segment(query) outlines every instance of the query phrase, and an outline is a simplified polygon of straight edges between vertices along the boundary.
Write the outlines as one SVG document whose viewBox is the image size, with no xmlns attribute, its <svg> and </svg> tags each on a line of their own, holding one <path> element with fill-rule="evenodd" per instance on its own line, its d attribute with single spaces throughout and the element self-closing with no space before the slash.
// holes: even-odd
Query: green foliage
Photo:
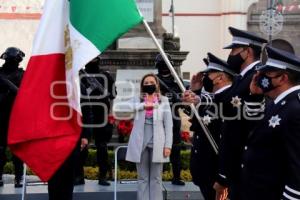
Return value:
<svg viewBox="0 0 300 200">
<path fill-rule="evenodd" d="M 98 166 L 97 165 L 97 161 L 96 150 L 94 149 L 89 149 L 89 152 L 88 157 L 86 161 L 85 166 L 94 167 Z M 190 154 L 190 150 L 182 150 L 181 153 L 181 161 L 182 169 L 186 170 L 189 169 Z M 119 166 L 121 170 L 122 169 L 131 171 L 135 169 L 135 165 L 131 163 L 129 163 L 125 161 L 126 162 L 119 162 Z M 110 150 L 108 153 L 108 155 L 109 163 L 113 164 L 114 162 L 114 152 Z M 11 154 L 8 150 L 7 153 L 8 164 L 10 161 L 11 163 L 12 158 Z M 170 170 L 171 166 L 169 163 L 164 165 L 164 170 Z"/>
<path fill-rule="evenodd" d="M 9 162 L 8 161 L 4 167 L 4 173 L 7 174 L 13 174 L 14 173 L 14 169 L 12 161 Z"/>
<path fill-rule="evenodd" d="M 93 180 L 96 180 L 98 177 L 98 172 L 99 168 L 97 166 L 97 161 L 96 150 L 92 149 L 89 149 L 89 152 L 88 157 L 86 161 L 84 170 L 85 174 L 85 178 Z M 125 161 L 119 161 L 118 166 L 118 179 L 136 179 L 137 177 L 136 171 L 136 167 L 134 163 L 130 163 Z M 186 181 L 191 181 L 191 177 L 189 169 L 190 154 L 190 150 L 184 150 L 182 151 L 181 152 L 181 159 L 182 169 L 181 178 Z M 164 164 L 163 180 L 165 181 L 169 181 L 172 179 L 171 164 L 169 163 Z M 9 162 L 7 162 L 4 168 L 4 173 L 8 174 L 12 174 L 14 173 L 14 169 L 13 164 L 11 160 L 11 155 L 8 151 L 8 156 Z M 113 151 L 109 151 L 109 161 L 111 164 L 113 168 L 114 165 L 114 155 Z M 28 174 L 32 175 L 33 174 L 29 168 L 27 175 Z"/>
<path fill-rule="evenodd" d="M 190 150 L 183 150 L 185 151 L 181 151 L 181 161 L 182 169 L 187 170 L 191 167 L 189 167 L 190 165 Z"/>
<path fill-rule="evenodd" d="M 6 153 L 7 160 L 11 161 L 12 159 L 12 155 L 8 148 L 7 148 L 5 153 Z"/>
<path fill-rule="evenodd" d="M 9 163 L 8 161 L 4 167 L 4 174 L 14 174 L 14 166 L 12 161 L 9 161 Z M 33 172 L 29 169 L 27 167 L 27 175 L 33 175 Z"/>
<path fill-rule="evenodd" d="M 93 167 L 97 166 L 97 157 L 96 153 L 97 151 L 93 149 L 89 149 L 89 153 L 86 161 L 85 166 L 91 166 Z"/>
</svg>

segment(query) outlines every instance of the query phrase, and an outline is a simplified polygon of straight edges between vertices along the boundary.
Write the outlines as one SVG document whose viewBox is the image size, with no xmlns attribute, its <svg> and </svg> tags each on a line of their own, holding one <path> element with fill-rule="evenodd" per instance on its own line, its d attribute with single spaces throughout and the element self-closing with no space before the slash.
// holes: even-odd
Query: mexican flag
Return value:
<svg viewBox="0 0 300 200">
<path fill-rule="evenodd" d="M 8 143 L 13 153 L 19 157 L 44 181 L 48 181 L 74 149 L 80 138 L 81 128 L 80 92 L 79 77 L 79 70 L 102 52 L 118 38 L 143 20 L 138 10 L 134 0 L 46 0 L 43 13 L 33 46 L 33 51 L 12 111 L 9 130 Z"/>
</svg>

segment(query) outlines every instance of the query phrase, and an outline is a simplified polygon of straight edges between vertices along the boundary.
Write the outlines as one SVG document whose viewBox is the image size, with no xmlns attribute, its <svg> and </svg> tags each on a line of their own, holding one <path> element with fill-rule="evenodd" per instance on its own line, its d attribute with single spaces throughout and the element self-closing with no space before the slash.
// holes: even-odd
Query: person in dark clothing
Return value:
<svg viewBox="0 0 300 200">
<path fill-rule="evenodd" d="M 172 110 L 174 111 L 173 115 L 173 144 L 170 159 L 172 166 L 173 175 L 172 184 L 177 185 L 185 185 L 185 183 L 181 180 L 180 176 L 181 170 L 181 159 L 180 155 L 182 138 L 181 140 L 181 121 L 179 115 L 179 110 L 180 106 L 176 105 L 176 104 L 181 102 L 180 96 L 182 92 L 172 75 L 161 55 L 162 54 L 157 54 L 155 61 L 155 65 L 158 70 L 157 78 L 159 78 L 162 95 L 167 96 L 169 99 L 170 105 Z M 167 54 L 170 61 L 172 63 L 171 55 Z"/>
<path fill-rule="evenodd" d="M 3 169 L 7 159 L 5 153 L 7 145 L 7 139 L 9 120 L 14 101 L 16 96 L 24 73 L 23 69 L 19 68 L 19 64 L 23 59 L 25 55 L 21 50 L 15 47 L 9 47 L 1 56 L 0 58 L 6 61 L 0 69 L 0 187 L 3 186 L 3 182 L 2 177 L 3 173 Z M 23 163 L 20 159 L 13 155 L 13 162 L 15 169 L 15 187 L 22 187 L 21 183 L 23 174 Z"/>
<path fill-rule="evenodd" d="M 75 168 L 74 181 L 74 185 L 80 185 L 85 184 L 84 175 L 84 165 L 86 160 L 88 156 L 88 147 L 87 142 L 91 139 L 92 135 L 92 129 L 90 126 L 93 122 L 93 115 L 91 109 L 91 102 L 88 95 L 88 89 L 84 83 L 84 81 L 80 81 L 81 91 L 81 107 L 83 118 L 83 126 L 82 130 L 81 137 L 86 139 L 88 140 L 84 142 L 87 144 L 82 146 L 81 146 L 80 150 L 77 156 L 78 156 L 76 161 Z M 82 69 L 79 73 L 81 77 L 82 73 Z"/>
<path fill-rule="evenodd" d="M 230 27 L 228 28 L 233 37 L 232 43 L 224 49 L 231 49 L 227 62 L 233 71 L 239 74 L 234 81 L 227 101 L 231 103 L 232 109 L 236 111 L 238 117 L 231 120 L 225 120 L 223 130 L 223 138 L 220 145 L 220 163 L 218 177 L 214 188 L 216 189 L 217 195 L 221 193 L 229 186 L 230 192 L 229 196 L 231 200 L 240 200 L 240 174 L 242 167 L 240 163 L 243 150 L 247 138 L 253 126 L 260 121 L 263 115 L 265 104 L 265 100 L 263 95 L 254 95 L 250 93 L 250 84 L 256 68 L 261 65 L 260 60 L 261 49 L 264 43 L 267 43 L 267 40 L 249 32 Z"/>
<path fill-rule="evenodd" d="M 266 50 L 268 57 L 266 64 L 258 68 L 258 71 L 252 79 L 251 87 L 251 93 L 256 94 L 263 94 L 271 100 L 267 103 L 264 117 L 252 130 L 248 137 L 244 149 L 241 164 L 242 168 L 241 173 L 241 196 L 240 200 L 276 200 L 280 199 L 285 200 L 293 200 L 300 199 L 300 119 L 299 115 L 300 109 L 300 58 L 287 52 L 271 47 L 267 47 Z"/>
<path fill-rule="evenodd" d="M 111 140 L 113 129 L 113 125 L 109 123 L 108 118 L 111 108 L 112 101 L 115 97 L 116 93 L 113 79 L 109 72 L 102 70 L 98 65 L 98 57 L 86 65 L 85 70 L 82 71 L 81 78 L 82 82 L 86 87 L 88 92 L 87 96 L 89 97 L 91 103 L 90 110 L 92 116 L 91 131 L 95 139 L 95 143 L 97 150 L 97 161 L 99 168 L 99 178 L 98 185 L 108 186 L 111 184 L 107 180 L 107 174 L 110 168 L 111 168 L 108 159 L 108 152 L 107 143 Z"/>
<path fill-rule="evenodd" d="M 183 102 L 189 103 L 193 103 L 198 109 L 199 114 L 202 118 L 204 124 L 208 129 L 218 146 L 222 137 L 222 128 L 225 117 L 229 117 L 230 105 L 225 101 L 230 92 L 232 81 L 235 74 L 229 67 L 227 63 L 208 52 L 207 66 L 208 65 L 206 70 L 201 72 L 194 76 L 191 82 L 191 90 L 185 92 L 183 98 Z M 191 129 L 194 133 L 192 143 L 190 166 L 191 173 L 194 184 L 199 186 L 205 200 L 216 200 L 216 193 L 213 187 L 216 180 L 218 169 L 218 156 L 210 144 L 196 117 L 193 117 L 191 121 L 192 123 Z M 222 195 L 226 199 L 228 193 L 226 189 Z"/>
<path fill-rule="evenodd" d="M 75 176 L 74 185 L 81 185 L 85 184 L 84 173 L 84 168 L 85 162 L 88 156 L 89 151 L 87 146 L 80 151 L 78 161 L 75 166 Z"/>
<path fill-rule="evenodd" d="M 88 127 L 83 126 L 82 129 L 81 138 L 70 155 L 48 182 L 48 188 L 49 200 L 73 200 L 73 192 L 75 181 L 75 175 L 78 169 L 77 164 L 81 162 L 80 157 L 80 152 L 84 151 L 87 147 L 89 138 L 91 137 L 91 133 Z M 87 105 L 85 106 L 81 106 L 82 116 L 82 121 L 83 125 L 91 123 L 92 117 L 90 111 L 89 105 L 89 100 L 87 97 L 87 88 L 82 84 L 80 84 L 81 90 L 81 105 Z"/>
<path fill-rule="evenodd" d="M 107 123 L 103 128 L 99 128 L 95 130 L 96 132 L 94 133 L 96 148 L 97 146 L 97 159 L 98 165 L 100 169 L 99 175 L 99 179 L 98 184 L 101 185 L 105 186 L 109 186 L 110 184 L 111 183 L 107 182 L 107 173 L 112 169 L 111 164 L 108 159 L 108 150 L 107 143 L 111 140 L 113 128 L 113 125 L 108 122 Z"/>
<path fill-rule="evenodd" d="M 48 182 L 48 190 L 49 200 L 72 200 L 73 198 L 74 178 L 75 170 L 75 166 L 78 161 L 79 154 L 80 150 L 80 143 L 79 141 L 75 148 L 71 154 L 62 165 L 50 179 Z"/>
</svg>

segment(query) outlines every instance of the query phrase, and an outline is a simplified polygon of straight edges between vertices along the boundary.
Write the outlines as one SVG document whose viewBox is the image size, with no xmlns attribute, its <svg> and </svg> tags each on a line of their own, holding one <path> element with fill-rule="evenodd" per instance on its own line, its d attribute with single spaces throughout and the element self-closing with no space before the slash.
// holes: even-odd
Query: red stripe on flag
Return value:
<svg viewBox="0 0 300 200">
<path fill-rule="evenodd" d="M 53 55 L 35 56 L 31 57 L 15 102 L 12 112 L 9 129 L 8 142 L 9 146 L 14 154 L 15 154 L 27 164 L 43 181 L 48 181 L 56 171 L 63 163 L 73 150 L 80 136 L 81 128 L 78 122 L 81 119 L 78 113 L 69 106 L 67 98 L 67 93 L 65 81 L 65 56 L 62 54 L 51 54 Z M 63 120 L 58 120 L 66 117 L 71 116 L 67 119 Z M 53 86 L 56 82 L 60 84 Z M 63 96 L 66 98 L 61 98 Z"/>
</svg>

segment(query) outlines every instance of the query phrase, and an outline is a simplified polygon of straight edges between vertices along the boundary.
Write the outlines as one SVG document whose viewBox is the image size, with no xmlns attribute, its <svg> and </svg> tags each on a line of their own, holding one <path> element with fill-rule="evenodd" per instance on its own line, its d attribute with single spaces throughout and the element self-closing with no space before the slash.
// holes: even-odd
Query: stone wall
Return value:
<svg viewBox="0 0 300 200">
<path fill-rule="evenodd" d="M 300 56 L 300 1 L 290 0 L 283 0 L 283 12 L 282 14 L 284 19 L 283 26 L 282 30 L 278 34 L 273 36 L 271 40 L 278 40 L 273 44 L 278 46 L 278 43 L 280 47 L 286 48 L 285 46 L 291 45 L 295 51 L 296 55 Z M 267 9 L 268 1 L 270 0 L 260 0 L 259 2 L 254 4 L 249 8 L 248 17 L 248 23 L 247 23 L 249 31 L 255 32 L 264 37 L 268 39 L 268 35 L 262 32 L 260 28 L 260 16 L 263 11 Z"/>
</svg>

